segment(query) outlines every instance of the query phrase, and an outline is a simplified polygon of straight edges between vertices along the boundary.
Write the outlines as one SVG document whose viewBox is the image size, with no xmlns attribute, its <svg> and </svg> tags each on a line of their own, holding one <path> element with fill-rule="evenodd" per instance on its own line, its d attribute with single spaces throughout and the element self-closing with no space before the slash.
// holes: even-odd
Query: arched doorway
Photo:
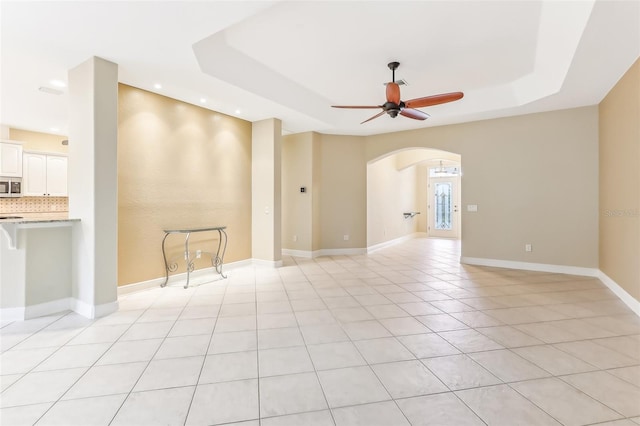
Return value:
<svg viewBox="0 0 640 426">
<path fill-rule="evenodd" d="M 418 235 L 434 237 L 459 239 L 461 234 L 460 198 L 461 188 L 461 155 L 428 148 L 412 148 L 390 153 L 367 163 L 367 246 L 370 250 L 400 242 Z M 449 180 L 454 180 L 449 192 L 445 191 Z M 433 191 L 437 185 L 440 192 Z M 451 228 L 451 232 L 447 233 L 445 228 Z M 437 174 L 439 168 L 445 172 Z M 438 193 L 439 205 L 435 200 Z"/>
</svg>

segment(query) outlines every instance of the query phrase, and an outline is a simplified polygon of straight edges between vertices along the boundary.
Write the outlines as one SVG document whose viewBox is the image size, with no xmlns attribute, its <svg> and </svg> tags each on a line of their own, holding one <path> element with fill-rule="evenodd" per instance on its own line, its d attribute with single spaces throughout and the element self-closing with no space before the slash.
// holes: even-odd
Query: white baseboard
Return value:
<svg viewBox="0 0 640 426">
<path fill-rule="evenodd" d="M 69 310 L 73 299 L 74 298 L 67 298 L 59 299 L 35 305 L 25 306 L 24 319 L 30 319 L 48 315 Z"/>
<path fill-rule="evenodd" d="M 118 310 L 118 302 L 116 301 L 99 305 L 91 305 L 72 297 L 68 297 L 30 306 L 13 308 L 8 308 L 0 309 L 0 317 L 4 320 L 26 320 L 62 312 L 71 310 L 87 318 L 92 319 L 105 316 Z"/>
<path fill-rule="evenodd" d="M 119 297 L 131 293 L 159 287 L 165 281 L 165 277 L 161 277 L 145 281 L 119 286 L 117 291 Z M 223 265 L 223 273 L 227 274 L 229 272 L 237 269 L 254 265 L 259 266 L 264 266 L 277 267 L 282 266 L 282 261 L 274 262 L 265 261 L 254 259 L 247 259 L 239 261 L 233 262 Z M 208 267 L 195 270 L 190 275 L 190 283 L 205 282 L 216 279 L 223 279 L 216 271 L 214 267 Z M 186 272 L 175 274 L 169 276 L 168 285 L 184 285 L 186 282 Z"/>
<path fill-rule="evenodd" d="M 599 270 L 598 278 L 615 294 L 637 315 L 640 316 L 640 301 L 636 299 L 632 296 L 624 289 L 612 279 L 603 272 Z"/>
<path fill-rule="evenodd" d="M 262 267 L 266 267 L 277 268 L 282 266 L 283 264 L 282 260 L 277 261 L 273 261 L 260 259 L 252 259 L 252 262 L 254 266 Z"/>
<path fill-rule="evenodd" d="M 308 251 L 285 249 L 282 250 L 282 254 L 289 256 L 305 258 L 315 258 L 323 256 L 360 255 L 367 253 L 367 249 L 363 248 L 347 248 L 345 249 L 323 249 L 312 251 Z"/>
<path fill-rule="evenodd" d="M 514 261 L 494 259 L 467 257 L 461 257 L 460 262 L 465 264 L 494 267 L 542 272 L 557 273 L 593 277 L 599 277 L 599 270 L 595 268 L 589 268 L 563 265 L 545 264 Z"/>
<path fill-rule="evenodd" d="M 416 238 L 426 237 L 428 235 L 423 232 L 416 232 L 411 234 L 410 234 L 370 246 L 367 249 L 367 253 L 371 253 L 378 250 L 396 245 L 407 241 Z"/>
<path fill-rule="evenodd" d="M 0 319 L 4 321 L 8 321 L 25 320 L 25 308 L 21 307 L 15 308 L 0 308 Z"/>
<path fill-rule="evenodd" d="M 284 256 L 288 256 L 304 258 L 313 258 L 314 256 L 314 252 L 312 251 L 299 250 L 289 249 L 282 249 L 282 255 Z"/>
</svg>

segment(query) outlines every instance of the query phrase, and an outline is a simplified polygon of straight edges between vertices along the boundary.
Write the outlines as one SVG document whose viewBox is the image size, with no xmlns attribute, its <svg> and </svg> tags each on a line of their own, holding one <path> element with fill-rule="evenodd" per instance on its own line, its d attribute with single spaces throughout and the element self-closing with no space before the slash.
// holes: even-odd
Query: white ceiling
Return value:
<svg viewBox="0 0 640 426">
<path fill-rule="evenodd" d="M 67 134 L 68 95 L 50 95 L 37 90 L 54 79 L 66 81 L 67 71 L 94 55 L 119 64 L 119 81 L 251 121 L 278 117 L 288 133 L 314 130 L 326 133 L 365 135 L 597 104 L 640 55 L 640 1 L 450 1 L 441 1 L 283 1 L 131 2 L 1 1 L 0 6 L 1 30 L 0 123 L 12 127 L 58 134 Z M 406 79 L 408 86 L 401 86 L 402 100 L 461 90 L 466 96 L 460 101 L 421 109 L 432 116 L 426 122 L 385 116 L 365 124 L 358 124 L 378 111 L 372 110 L 340 110 L 329 107 L 334 104 L 379 105 L 385 101 L 384 83 L 392 79 L 387 62 L 400 61 L 396 79 Z M 162 89 L 154 89 L 154 83 L 162 83 Z"/>
</svg>

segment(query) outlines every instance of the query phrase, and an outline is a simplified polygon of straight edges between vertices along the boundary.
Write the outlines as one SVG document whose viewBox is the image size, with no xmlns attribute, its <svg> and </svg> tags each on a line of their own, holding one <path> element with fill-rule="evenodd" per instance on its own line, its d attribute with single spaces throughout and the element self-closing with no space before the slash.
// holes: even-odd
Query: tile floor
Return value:
<svg viewBox="0 0 640 426">
<path fill-rule="evenodd" d="M 317 425 L 604 425 L 631 426 L 640 424 L 640 319 L 595 278 L 460 265 L 457 241 L 415 239 L 368 255 L 325 257 L 312 260 L 286 258 L 281 269 L 246 268 L 229 271 L 229 278 L 184 289 L 177 286 L 149 290 L 121 297 L 119 312 L 93 322 L 69 312 L 22 322 L 1 323 L 0 424 L 4 425 L 242 425 L 246 426 Z"/>
</svg>

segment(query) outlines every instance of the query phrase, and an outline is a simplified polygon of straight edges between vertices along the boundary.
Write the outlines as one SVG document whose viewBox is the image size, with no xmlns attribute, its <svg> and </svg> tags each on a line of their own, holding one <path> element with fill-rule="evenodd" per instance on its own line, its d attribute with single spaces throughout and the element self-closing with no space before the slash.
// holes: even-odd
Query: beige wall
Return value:
<svg viewBox="0 0 640 426">
<path fill-rule="evenodd" d="M 68 139 L 68 136 L 63 136 L 19 129 L 9 128 L 9 139 L 24 142 L 23 149 L 29 151 L 40 151 L 51 152 L 68 153 L 68 146 L 62 145 L 61 141 Z"/>
<path fill-rule="evenodd" d="M 367 219 L 366 196 L 366 145 L 364 137 L 350 136 L 320 135 L 320 170 L 320 209 L 321 248 L 330 249 L 366 248 L 366 227 Z M 344 235 L 349 235 L 348 242 L 343 239 Z"/>
<path fill-rule="evenodd" d="M 400 154 L 395 154 L 370 163 L 367 168 L 367 247 L 399 238 L 418 231 L 418 218 L 405 218 L 403 212 L 421 211 L 418 205 L 418 167 L 415 165 L 398 170 L 397 166 Z M 420 187 L 424 190 L 426 186 L 426 182 Z"/>
<path fill-rule="evenodd" d="M 627 72 L 599 105 L 600 167 L 599 188 L 600 192 L 599 251 L 600 270 L 617 283 L 636 299 L 640 301 L 640 67 L 639 59 Z"/>
<path fill-rule="evenodd" d="M 313 197 L 314 193 L 313 170 L 313 133 L 302 133 L 283 137 L 282 150 L 282 245 L 283 249 L 313 251 Z M 300 187 L 306 187 L 306 193 L 300 193 Z"/>
<path fill-rule="evenodd" d="M 164 275 L 161 247 L 164 229 L 180 227 L 199 227 L 225 224 L 230 238 L 225 263 L 251 258 L 251 123 L 125 85 L 119 85 L 118 148 L 118 281 L 121 285 L 153 279 Z M 183 239 L 173 235 L 169 243 L 172 254 L 181 252 Z M 192 235 L 192 241 L 206 240 L 213 244 L 212 234 Z M 204 258 L 197 268 L 208 266 Z"/>
<path fill-rule="evenodd" d="M 598 197 L 597 193 L 598 171 L 598 111 L 596 106 L 497 119 L 366 137 L 366 161 L 403 148 L 428 147 L 461 154 L 463 159 L 462 196 L 462 240 L 463 256 L 468 257 L 597 268 L 598 264 Z M 478 204 L 478 212 L 472 213 L 466 211 L 466 204 Z M 533 244 L 533 251 L 528 253 L 523 250 L 526 243 Z"/>
</svg>

